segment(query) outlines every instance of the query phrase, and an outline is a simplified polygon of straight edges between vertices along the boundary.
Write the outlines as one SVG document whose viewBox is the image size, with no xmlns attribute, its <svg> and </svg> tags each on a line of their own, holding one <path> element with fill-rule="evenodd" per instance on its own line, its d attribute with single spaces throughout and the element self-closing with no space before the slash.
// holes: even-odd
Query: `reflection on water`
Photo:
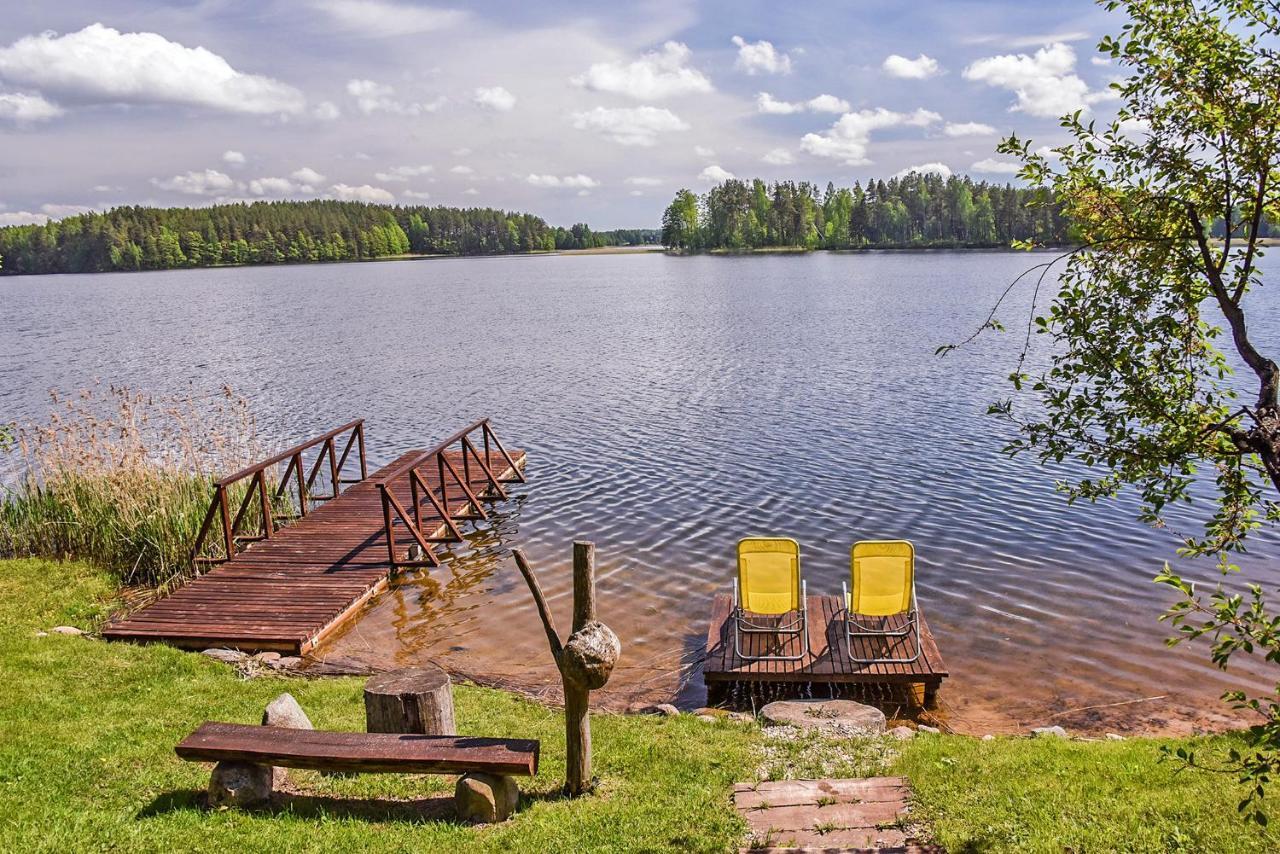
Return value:
<svg viewBox="0 0 1280 854">
<path fill-rule="evenodd" d="M 943 360 L 932 355 L 938 345 L 964 337 L 1028 257 L 1012 253 L 882 254 L 731 258 L 636 256 L 486 259 L 4 280 L 0 313 L 0 401 L 6 419 L 40 416 L 47 387 L 75 389 L 96 376 L 155 392 L 229 384 L 247 396 L 280 446 L 356 415 L 366 416 L 372 462 L 385 463 L 408 447 L 423 447 L 479 416 L 490 415 L 505 442 L 529 450 L 528 483 L 441 568 L 405 579 L 318 653 L 392 667 L 430 658 L 485 679 L 541 690 L 558 683 L 528 592 L 508 554 L 514 544 L 526 549 L 563 624 L 569 619 L 571 539 L 596 541 L 602 618 L 623 638 L 625 656 L 608 689 L 614 700 L 673 696 L 699 703 L 698 663 L 711 596 L 731 583 L 733 543 L 749 533 L 796 536 L 811 593 L 836 592 L 848 571 L 848 546 L 855 539 L 907 537 L 918 547 L 920 599 L 952 674 L 941 695 L 957 725 L 1013 725 L 1079 707 L 1143 700 L 1117 709 L 1147 724 L 1172 726 L 1225 687 L 1266 688 L 1261 670 L 1243 661 L 1227 676 L 1207 665 L 1204 651 L 1165 651 L 1156 617 L 1169 600 L 1150 580 L 1176 547 L 1176 535 L 1136 523 L 1132 501 L 1070 508 L 1053 489 L 1055 472 L 1000 454 L 1006 428 L 982 414 L 1001 395 L 1020 340 L 992 335 Z M 1274 538 L 1263 537 L 1251 548 L 1251 573 L 1262 582 L 1276 582 Z M 1280 343 L 1275 312 L 1259 312 L 1253 333 L 1265 344 Z M 1107 725 L 1115 711 L 1091 710 L 1054 720 L 1069 725 Z M 1212 565 L 1184 566 L 1191 577 L 1214 579 Z"/>
</svg>

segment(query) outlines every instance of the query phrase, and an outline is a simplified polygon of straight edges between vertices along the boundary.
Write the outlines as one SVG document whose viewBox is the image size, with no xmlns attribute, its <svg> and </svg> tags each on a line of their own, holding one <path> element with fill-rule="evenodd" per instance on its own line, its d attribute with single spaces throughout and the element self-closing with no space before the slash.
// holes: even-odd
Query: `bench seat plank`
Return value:
<svg viewBox="0 0 1280 854">
<path fill-rule="evenodd" d="M 505 775 L 534 776 L 537 771 L 539 751 L 538 740 L 399 734 L 315 731 L 206 721 L 174 749 L 180 758 L 191 761 L 232 761 L 317 770 L 400 773 L 443 773 L 485 772 Z"/>
</svg>

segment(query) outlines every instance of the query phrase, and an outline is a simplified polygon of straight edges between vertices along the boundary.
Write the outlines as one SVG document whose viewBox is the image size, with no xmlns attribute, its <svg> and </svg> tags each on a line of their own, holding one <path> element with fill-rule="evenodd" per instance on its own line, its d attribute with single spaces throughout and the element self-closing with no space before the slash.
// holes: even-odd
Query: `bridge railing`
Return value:
<svg viewBox="0 0 1280 854">
<path fill-rule="evenodd" d="M 482 500 L 499 500 L 509 497 L 504 484 L 526 481 L 517 462 L 502 444 L 487 419 L 481 419 L 459 431 L 433 448 L 420 454 L 377 483 L 381 496 L 389 560 L 394 568 L 439 566 L 440 562 L 433 552 L 433 544 L 463 541 L 458 521 L 489 519 Z M 397 520 L 402 524 L 419 551 L 419 555 L 402 556 L 397 546 Z M 428 505 L 439 519 L 431 529 L 424 527 L 423 510 Z M 472 488 L 474 466 L 483 474 L 484 485 L 478 493 Z M 408 492 L 409 506 L 396 497 L 397 484 L 401 496 Z M 463 502 L 460 512 L 454 512 L 454 505 Z"/>
<path fill-rule="evenodd" d="M 191 553 L 194 565 L 223 563 L 234 557 L 240 545 L 271 538 L 280 524 L 307 515 L 313 503 L 338 498 L 344 484 L 358 483 L 368 477 L 363 419 L 356 419 L 214 482 L 214 494 Z M 203 553 L 216 519 L 221 529 L 222 556 L 207 556 Z M 240 533 L 255 496 L 259 505 L 257 531 L 253 533 Z M 354 449 L 358 454 L 359 477 L 343 477 L 344 471 Z M 326 462 L 329 486 L 329 493 L 317 493 L 314 488 Z M 233 516 L 232 509 L 232 494 L 239 491 L 236 486 L 245 480 L 249 480 Z M 281 511 L 278 506 L 290 492 L 289 504 L 296 498 L 297 515 Z M 304 453 L 320 448 L 309 468 L 305 465 Z M 273 477 L 276 467 L 288 461 L 277 482 Z M 340 454 L 337 447 L 345 435 Z"/>
</svg>

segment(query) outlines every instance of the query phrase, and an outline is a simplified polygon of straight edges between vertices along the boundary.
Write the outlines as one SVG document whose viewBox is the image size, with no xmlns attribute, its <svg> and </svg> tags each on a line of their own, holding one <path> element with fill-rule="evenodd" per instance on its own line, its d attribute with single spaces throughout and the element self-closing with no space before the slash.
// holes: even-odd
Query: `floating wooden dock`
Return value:
<svg viewBox="0 0 1280 854">
<path fill-rule="evenodd" d="M 185 648 L 229 647 L 249 652 L 272 651 L 295 655 L 304 653 L 358 613 L 364 603 L 382 591 L 398 568 L 439 566 L 436 545 L 463 540 L 460 522 L 488 518 L 485 502 L 506 497 L 505 484 L 523 480 L 524 452 L 504 449 L 486 420 L 479 421 L 430 450 L 410 451 L 368 477 L 365 463 L 363 422 L 353 422 L 217 482 L 214 496 L 195 548 L 194 562 L 215 567 L 159 600 L 105 627 L 102 636 L 113 641 L 162 642 Z M 343 472 L 357 446 L 360 477 L 345 478 Z M 282 515 L 281 506 L 287 501 L 295 516 Z M 278 479 L 271 476 L 283 464 L 287 467 Z M 338 439 L 348 437 L 339 457 Z M 253 530 L 245 531 L 248 519 L 255 519 Z M 209 537 L 220 526 L 222 538 Z"/>
<path fill-rule="evenodd" d="M 861 664 L 851 659 L 844 634 L 844 607 L 840 596 L 808 596 L 807 601 L 809 653 L 796 660 L 754 660 L 738 657 L 734 648 L 731 595 L 718 594 L 713 603 L 704 664 L 704 676 L 710 697 L 715 700 L 730 683 L 793 683 L 885 685 L 923 685 L 924 705 L 931 707 L 942 681 L 948 674 L 922 611 L 918 611 L 921 631 L 921 654 L 915 662 L 891 664 Z M 743 651 L 750 655 L 802 655 L 800 636 L 749 635 L 743 637 Z M 914 639 L 854 638 L 855 652 L 862 658 L 909 656 L 914 649 Z M 891 618 L 887 628 L 902 628 L 903 617 Z"/>
</svg>

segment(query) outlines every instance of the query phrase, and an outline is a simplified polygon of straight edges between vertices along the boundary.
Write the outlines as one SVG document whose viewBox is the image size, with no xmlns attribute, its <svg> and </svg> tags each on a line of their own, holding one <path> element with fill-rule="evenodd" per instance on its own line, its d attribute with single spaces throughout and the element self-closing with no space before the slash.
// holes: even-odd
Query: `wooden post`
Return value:
<svg viewBox="0 0 1280 854">
<path fill-rule="evenodd" d="M 432 735 L 456 735 L 456 729 L 450 679 L 447 673 L 437 665 L 429 665 L 402 669 L 374 675 L 365 683 L 364 694 L 368 733 L 410 733 Z"/>
<path fill-rule="evenodd" d="M 531 591 L 554 659 L 562 678 L 565 700 L 566 744 L 566 777 L 565 794 L 577 796 L 590 792 L 594 785 L 591 770 L 591 746 L 589 712 L 589 692 L 605 685 L 621 653 L 621 644 L 613 631 L 597 620 L 595 610 L 594 543 L 575 541 L 573 555 L 573 578 L 574 592 L 572 632 L 567 640 L 562 643 L 542 590 L 523 552 L 519 549 L 513 550 L 514 558 Z"/>
</svg>

